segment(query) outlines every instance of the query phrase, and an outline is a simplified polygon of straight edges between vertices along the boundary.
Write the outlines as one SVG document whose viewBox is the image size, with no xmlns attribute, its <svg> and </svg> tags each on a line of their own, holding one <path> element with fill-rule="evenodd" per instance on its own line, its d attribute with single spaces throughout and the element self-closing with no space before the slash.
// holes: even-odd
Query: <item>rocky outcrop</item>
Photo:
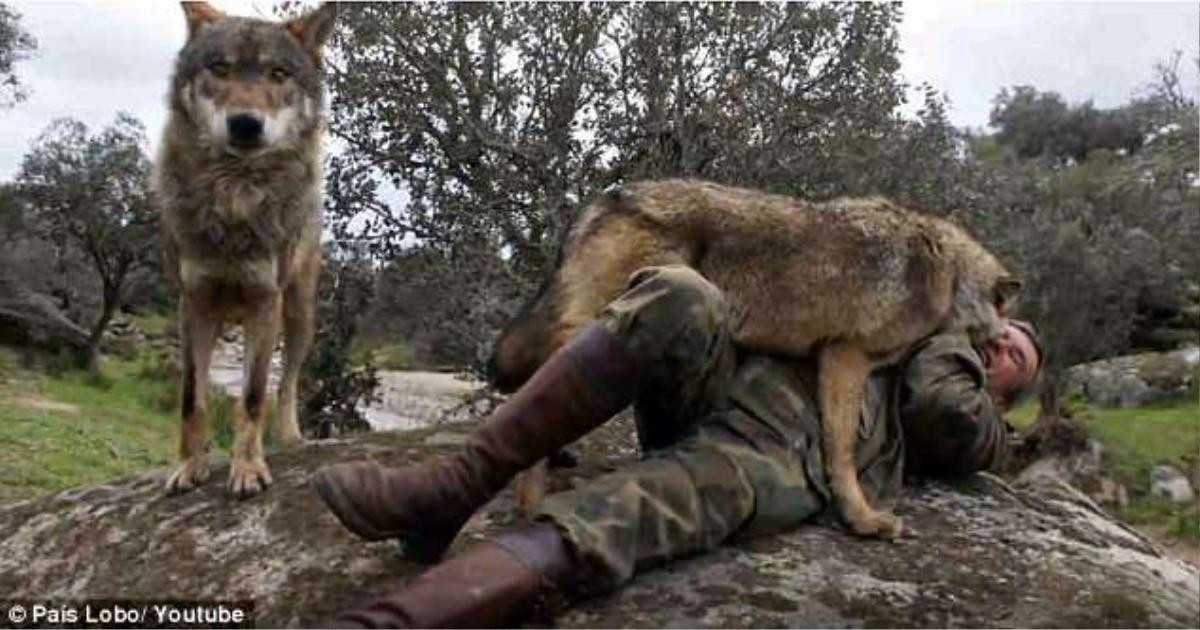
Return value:
<svg viewBox="0 0 1200 630">
<path fill-rule="evenodd" d="M 1158 465 L 1153 468 L 1151 472 L 1150 494 L 1154 496 L 1164 497 L 1176 503 L 1186 503 L 1191 501 L 1196 497 L 1190 482 L 1184 474 L 1174 467 L 1169 465 Z"/>
<path fill-rule="evenodd" d="M 984 475 L 958 486 L 931 485 L 912 491 L 900 512 L 921 537 L 894 544 L 856 540 L 827 528 L 809 527 L 787 535 L 752 541 L 644 576 L 614 598 L 587 604 L 559 620 L 567 626 L 595 627 L 1195 627 L 1200 618 L 1197 568 L 1166 558 L 1143 538 L 1115 523 L 1074 490 L 1048 476 L 1015 488 Z"/>
<path fill-rule="evenodd" d="M 111 353 L 126 359 L 137 358 L 141 348 L 147 344 L 147 338 L 145 334 L 130 317 L 122 313 L 117 313 L 112 319 L 104 332 L 102 340 L 102 348 L 104 352 Z"/>
<path fill-rule="evenodd" d="M 1131 407 L 1184 398 L 1194 394 L 1196 369 L 1200 362 L 1200 347 L 1194 345 L 1173 351 L 1161 353 L 1147 353 L 1113 358 L 1075 366 L 1068 370 L 1066 393 L 1082 395 L 1094 404 L 1106 407 Z"/>
<path fill-rule="evenodd" d="M 1081 491 L 1098 504 L 1108 509 L 1123 508 L 1129 504 L 1129 494 L 1127 488 L 1113 477 L 1105 465 L 1105 447 L 1095 439 L 1086 439 L 1083 448 L 1065 453 L 1052 452 L 1036 460 L 1021 471 L 1016 480 L 1020 483 L 1030 483 L 1041 477 L 1054 477 Z"/>
<path fill-rule="evenodd" d="M 53 354 L 63 351 L 69 352 L 82 362 L 88 357 L 88 333 L 65 316 L 48 297 L 22 288 L 0 275 L 0 344 L 32 349 Z"/>
<path fill-rule="evenodd" d="M 955 485 L 930 484 L 909 489 L 898 510 L 918 537 L 893 543 L 858 540 L 830 526 L 812 525 L 784 535 L 744 541 L 708 555 L 650 571 L 616 594 L 580 604 L 555 620 L 563 627 L 893 626 L 1098 627 L 1197 627 L 1200 623 L 1200 575 L 1196 568 L 1169 558 L 1143 537 L 1113 521 L 1086 497 L 1049 475 L 1013 487 L 986 475 Z M 358 542 L 321 509 L 307 484 L 309 475 L 323 463 L 368 457 L 399 464 L 432 456 L 459 445 L 466 424 L 314 444 L 269 457 L 277 483 L 265 494 L 247 501 L 231 500 L 217 480 L 186 496 L 164 497 L 161 473 L 67 492 L 0 508 L 0 598 L 253 599 L 258 626 L 306 626 L 362 595 L 404 582 L 420 568 L 397 557 L 388 544 Z M 553 488 L 618 466 L 628 449 L 592 441 L 582 455 L 583 467 L 555 473 Z M 511 497 L 505 492 L 472 522 L 459 545 L 511 520 Z"/>
</svg>

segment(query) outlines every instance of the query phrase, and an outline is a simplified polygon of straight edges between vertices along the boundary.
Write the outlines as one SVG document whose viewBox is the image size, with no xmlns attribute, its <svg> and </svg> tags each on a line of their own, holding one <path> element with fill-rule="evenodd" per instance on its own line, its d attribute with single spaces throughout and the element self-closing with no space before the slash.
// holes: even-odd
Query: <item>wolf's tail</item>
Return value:
<svg viewBox="0 0 1200 630">
<path fill-rule="evenodd" d="M 562 273 L 569 250 L 574 258 L 582 255 L 580 248 L 591 242 L 583 234 L 593 232 L 591 226 L 604 223 L 606 218 L 615 214 L 629 214 L 632 210 L 627 196 L 620 189 L 614 188 L 606 191 L 568 222 L 560 237 L 554 264 L 537 291 L 505 327 L 495 344 L 488 365 L 489 381 L 501 392 L 511 392 L 523 385 L 552 353 L 578 330 L 579 321 L 572 323 L 564 320 L 565 303 Z M 601 300 L 601 305 L 616 296 L 623 285 L 629 270 L 619 273 L 609 273 L 601 266 L 588 267 L 588 276 L 593 279 L 611 277 L 616 279 L 616 286 L 599 288 L 591 286 L 584 293 L 587 297 Z M 582 310 L 590 315 L 594 311 L 589 307 Z M 599 247 L 604 247 L 604 239 L 598 239 Z M 621 261 L 635 257 L 619 257 Z"/>
<path fill-rule="evenodd" d="M 488 377 L 491 384 L 502 392 L 509 393 L 519 388 L 531 376 L 550 354 L 554 330 L 558 328 L 558 264 L 542 283 L 535 295 L 527 301 L 505 327 L 496 341 L 488 365 Z"/>
</svg>

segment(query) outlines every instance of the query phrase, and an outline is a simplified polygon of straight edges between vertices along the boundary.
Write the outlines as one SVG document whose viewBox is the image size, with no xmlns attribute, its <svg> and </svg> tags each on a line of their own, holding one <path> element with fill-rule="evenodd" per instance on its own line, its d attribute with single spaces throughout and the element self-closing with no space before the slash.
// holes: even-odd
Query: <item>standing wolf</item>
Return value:
<svg viewBox="0 0 1200 630">
<path fill-rule="evenodd" d="M 948 222 L 902 209 L 882 199 L 840 200 L 824 204 L 807 204 L 794 199 L 696 181 L 643 182 L 605 195 L 585 211 L 564 242 L 563 259 L 551 280 L 501 336 L 493 362 L 494 379 L 507 391 L 522 385 L 553 352 L 571 339 L 628 285 L 630 274 L 647 266 L 681 264 L 696 270 L 725 294 L 733 314 L 732 337 L 737 346 L 749 352 L 788 357 L 817 357 L 825 462 L 841 515 L 857 534 L 896 537 L 902 525 L 892 514 L 872 509 L 859 486 L 853 456 L 858 416 L 868 375 L 874 367 L 893 362 L 917 341 L 937 331 L 963 330 L 979 345 L 1003 332 L 1002 320 L 1020 284 L 995 258 L 965 232 Z M 540 493 L 536 476 L 518 489 L 526 506 Z"/>
<path fill-rule="evenodd" d="M 334 7 L 327 4 L 302 17 L 281 23 L 226 16 L 204 2 L 183 2 L 189 36 L 177 59 L 168 96 L 169 112 L 156 169 L 156 188 L 163 216 L 166 266 L 179 288 L 182 371 L 182 426 L 179 465 L 166 482 L 167 492 L 188 491 L 208 478 L 207 386 L 211 355 L 223 324 L 241 322 L 245 333 L 245 374 L 242 399 L 236 410 L 229 487 L 237 497 L 254 496 L 272 483 L 262 447 L 271 354 L 282 329 L 285 341 L 284 368 L 278 391 L 277 440 L 284 445 L 301 441 L 295 401 L 298 375 L 312 338 L 316 288 L 321 265 L 320 168 L 323 101 L 321 49 L 333 27 Z"/>
</svg>

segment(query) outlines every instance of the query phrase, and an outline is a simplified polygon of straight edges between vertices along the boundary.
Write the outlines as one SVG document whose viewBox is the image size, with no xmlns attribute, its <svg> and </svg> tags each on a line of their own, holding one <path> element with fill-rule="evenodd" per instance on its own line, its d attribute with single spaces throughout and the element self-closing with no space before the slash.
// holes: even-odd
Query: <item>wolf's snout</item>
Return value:
<svg viewBox="0 0 1200 630">
<path fill-rule="evenodd" d="M 244 148 L 251 148 L 259 146 L 263 141 L 264 121 L 257 116 L 247 113 L 233 114 L 227 118 L 227 124 L 230 141 L 233 146 Z"/>
</svg>

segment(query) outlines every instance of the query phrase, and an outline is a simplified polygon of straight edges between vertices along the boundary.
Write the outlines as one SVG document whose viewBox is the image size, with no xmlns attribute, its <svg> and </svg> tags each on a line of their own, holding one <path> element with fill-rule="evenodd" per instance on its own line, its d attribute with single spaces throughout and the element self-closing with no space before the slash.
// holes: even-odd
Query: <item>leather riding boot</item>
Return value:
<svg viewBox="0 0 1200 630">
<path fill-rule="evenodd" d="M 412 466 L 388 468 L 371 461 L 328 466 L 315 473 L 313 484 L 321 499 L 347 528 L 367 540 L 400 539 L 407 557 L 420 562 L 432 562 L 442 554 L 471 515 L 503 488 L 517 474 L 584 435 L 606 421 L 634 400 L 638 382 L 636 364 L 615 336 L 599 323 L 592 323 L 551 356 L 517 392 L 471 433 L 463 450 L 448 458 Z"/>
<path fill-rule="evenodd" d="M 324 623 L 323 627 L 352 628 L 473 628 L 510 626 L 536 610 L 543 615 L 554 612 L 574 590 L 587 573 L 583 563 L 578 561 L 558 529 L 549 523 L 533 523 L 516 527 L 487 540 L 433 567 L 401 589 L 375 597 L 358 606 L 342 611 Z"/>
</svg>

